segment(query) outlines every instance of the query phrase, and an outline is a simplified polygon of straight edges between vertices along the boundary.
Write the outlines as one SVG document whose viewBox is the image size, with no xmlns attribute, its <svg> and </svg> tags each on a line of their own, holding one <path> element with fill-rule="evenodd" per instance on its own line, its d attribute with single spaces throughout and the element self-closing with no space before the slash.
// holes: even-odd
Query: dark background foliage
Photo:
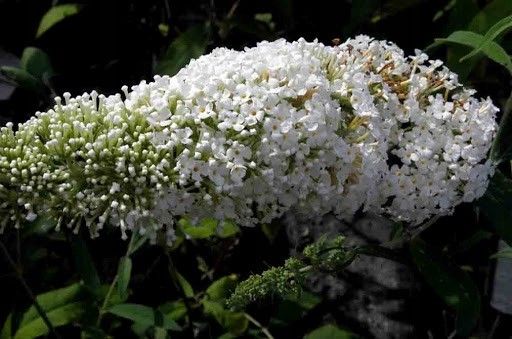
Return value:
<svg viewBox="0 0 512 339">
<path fill-rule="evenodd" d="M 23 122 L 38 110 L 48 109 L 54 95 L 68 91 L 75 95 L 94 89 L 105 94 L 117 93 L 122 85 L 135 84 L 158 73 L 173 74 L 190 59 L 220 46 L 241 49 L 262 40 L 272 40 L 282 37 L 292 40 L 302 37 L 332 44 L 358 34 L 366 34 L 395 42 L 408 53 L 432 44 L 435 38 L 444 37 L 457 30 L 468 30 L 483 34 L 500 19 L 512 14 L 512 0 L 346 0 L 342 1 L 240 0 L 179 1 L 165 0 L 104 0 L 75 2 L 77 13 L 57 22 L 42 34 L 36 36 L 42 17 L 53 7 L 67 2 L 42 0 L 0 0 L 0 56 L 4 62 L 17 66 L 26 47 L 33 46 L 47 54 L 52 69 L 41 76 L 34 88 L 3 74 L 4 89 L 14 89 L 0 101 L 0 122 Z M 289 254 L 289 244 L 282 228 L 275 224 L 277 238 L 273 239 L 259 228 L 243 230 L 235 236 L 186 240 L 170 252 L 161 246 L 143 246 L 133 257 L 129 302 L 156 307 L 170 301 L 185 300 L 187 315 L 183 332 L 170 332 L 173 337 L 218 337 L 232 328 L 205 314 L 203 308 L 194 306 L 201 293 L 216 279 L 234 273 L 242 278 L 281 263 Z M 82 237 L 88 251 L 77 254 L 75 235 L 41 231 L 41 222 L 30 230 L 5 232 L 1 239 L 35 295 L 96 276 L 86 269 L 90 263 L 98 274 L 102 290 L 106 289 L 116 274 L 119 258 L 124 255 L 127 246 L 115 231 L 105 232 L 100 239 L 90 241 L 85 233 Z M 477 337 L 507 338 L 512 334 L 511 317 L 495 310 L 489 305 L 493 279 L 494 261 L 488 258 L 496 251 L 497 238 L 486 219 L 480 217 L 475 206 L 460 206 L 455 216 L 443 218 L 422 236 L 433 248 L 462 268 L 475 281 L 481 301 L 471 333 Z M 401 254 L 417 272 L 419 284 L 408 296 L 408 306 L 397 317 L 414 325 L 414 337 L 446 337 L 453 333 L 456 315 L 461 318 L 460 310 L 446 305 L 443 294 L 419 273 L 407 248 L 402 248 Z M 464 83 L 477 89 L 482 96 L 489 96 L 502 108 L 510 92 L 510 75 L 501 66 L 481 57 L 462 64 L 457 60 L 470 50 L 460 45 L 450 45 L 429 51 L 460 74 Z M 300 337 L 322 325 L 325 314 L 333 314 L 338 326 L 363 337 L 370 336 L 363 326 L 336 312 L 336 306 L 327 300 L 321 301 L 301 321 L 291 320 L 284 326 L 272 326 L 277 299 L 268 303 L 251 306 L 249 313 L 271 331 L 276 338 Z M 0 259 L 0 324 L 10 314 L 21 314 L 32 303 L 5 259 Z M 107 315 L 101 331 L 85 318 L 58 330 L 62 337 L 94 336 L 135 337 L 127 321 Z M 189 297 L 173 272 L 179 272 L 193 285 L 194 295 Z M 262 328 L 252 325 L 242 336 L 262 337 Z M 506 51 L 512 51 L 510 35 L 499 41 Z M 95 308 L 95 301 L 84 304 Z"/>
</svg>

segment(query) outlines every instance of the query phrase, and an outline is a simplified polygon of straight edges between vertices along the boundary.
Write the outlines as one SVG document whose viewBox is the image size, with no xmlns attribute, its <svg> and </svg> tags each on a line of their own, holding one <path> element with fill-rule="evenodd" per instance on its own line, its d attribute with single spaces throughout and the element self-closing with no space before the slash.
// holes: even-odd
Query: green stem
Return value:
<svg viewBox="0 0 512 339">
<path fill-rule="evenodd" d="M 259 322 L 257 320 L 247 313 L 244 313 L 244 316 L 252 323 L 260 329 L 265 336 L 269 339 L 274 339 L 273 335 L 269 332 L 270 331 Z"/>
<path fill-rule="evenodd" d="M 46 313 L 37 300 L 37 299 L 25 280 L 22 275 L 20 271 L 12 257 L 10 256 L 8 251 L 4 244 L 0 240 L 0 247 L 8 263 L 13 270 L 16 277 L 19 281 L 29 297 L 36 310 L 49 330 L 55 338 L 60 338 L 48 317 Z"/>
<path fill-rule="evenodd" d="M 109 287 L 99 311 L 97 320 L 96 325 L 99 327 L 103 318 L 104 314 L 107 313 L 107 309 L 109 305 L 111 298 L 118 281 L 119 277 L 119 270 L 118 268 L 112 282 Z M 134 245 L 136 236 L 135 231 L 133 231 L 131 235 L 130 241 L 127 248 L 126 253 L 123 257 L 128 257 L 132 253 L 132 249 Z M 122 260 L 120 259 L 119 263 Z"/>
<path fill-rule="evenodd" d="M 175 287 L 179 292 L 184 302 L 185 307 L 187 312 L 187 327 L 189 327 L 190 333 L 189 335 L 194 336 L 192 326 L 190 326 L 192 323 L 193 312 L 193 308 L 190 303 L 190 299 L 187 295 L 182 285 L 180 284 L 177 271 L 171 256 L 170 251 L 167 247 L 164 249 L 168 262 L 168 270 L 172 281 Z"/>
</svg>

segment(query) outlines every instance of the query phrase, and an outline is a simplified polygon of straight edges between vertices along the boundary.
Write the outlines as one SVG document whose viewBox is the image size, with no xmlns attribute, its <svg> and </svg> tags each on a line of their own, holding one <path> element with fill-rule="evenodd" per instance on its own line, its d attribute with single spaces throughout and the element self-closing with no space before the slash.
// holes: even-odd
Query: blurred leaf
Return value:
<svg viewBox="0 0 512 339">
<path fill-rule="evenodd" d="M 169 316 L 172 319 L 176 321 L 184 317 L 187 313 L 187 311 L 185 303 L 181 300 L 179 301 L 175 301 L 166 303 L 158 307 L 158 308 L 165 316 Z"/>
<path fill-rule="evenodd" d="M 0 74 L 17 84 L 18 87 L 35 92 L 41 94 L 43 91 L 43 84 L 36 78 L 26 71 L 22 69 L 14 67 L 8 66 L 0 66 Z"/>
<path fill-rule="evenodd" d="M 167 332 L 164 328 L 158 327 L 156 327 L 155 330 L 154 338 L 157 339 L 166 339 L 167 337 Z"/>
<path fill-rule="evenodd" d="M 261 227 L 262 231 L 270 242 L 271 243 L 273 243 L 276 239 L 283 225 L 279 222 L 272 222 L 274 223 L 264 224 Z"/>
<path fill-rule="evenodd" d="M 73 255 L 75 266 L 77 271 L 80 275 L 89 291 L 96 294 L 99 292 L 101 283 L 99 276 L 91 256 L 87 248 L 85 241 L 79 236 L 72 236 L 71 241 L 71 247 Z"/>
<path fill-rule="evenodd" d="M 191 238 L 196 239 L 203 239 L 211 237 L 216 234 L 217 227 L 218 221 L 212 218 L 204 218 L 196 225 L 191 224 L 186 218 L 182 218 L 178 223 L 182 228 L 183 232 L 190 236 Z"/>
<path fill-rule="evenodd" d="M 81 329 L 80 339 L 111 339 L 112 337 L 107 335 L 103 330 L 95 326 L 82 326 Z"/>
<path fill-rule="evenodd" d="M 0 332 L 0 339 L 11 339 L 14 333 L 13 332 L 13 313 L 9 314 L 4 322 L 4 323 Z"/>
<path fill-rule="evenodd" d="M 221 303 L 207 300 L 203 300 L 202 302 L 204 309 L 205 314 L 209 315 L 216 319 L 218 323 L 232 334 L 240 335 L 246 331 L 248 327 L 248 320 L 243 313 L 239 312 L 234 312 L 224 309 Z"/>
<path fill-rule="evenodd" d="M 321 298 L 311 293 L 305 291 L 297 295 L 293 295 L 284 299 L 279 302 L 275 316 L 272 317 L 271 321 L 272 325 L 282 327 L 287 326 L 301 319 L 309 311 L 316 307 L 322 300 Z"/>
<path fill-rule="evenodd" d="M 433 22 L 437 21 L 442 18 L 445 14 L 453 9 L 456 5 L 458 1 L 456 0 L 450 0 L 443 8 L 438 11 L 437 11 L 432 20 Z"/>
<path fill-rule="evenodd" d="M 498 169 L 490 182 L 486 192 L 483 197 L 478 200 L 478 205 L 483 213 L 491 224 L 490 225 L 501 238 L 510 245 L 512 245 L 512 181 L 504 175 Z"/>
<path fill-rule="evenodd" d="M 498 252 L 491 256 L 492 259 L 497 259 L 501 258 L 512 259 L 512 247 L 509 247 Z"/>
<path fill-rule="evenodd" d="M 228 332 L 226 333 L 225 333 L 217 338 L 218 339 L 233 339 L 239 337 L 237 336 L 232 334 Z"/>
<path fill-rule="evenodd" d="M 480 313 L 480 295 L 477 287 L 467 273 L 463 271 L 459 268 L 450 264 L 447 258 L 438 253 L 433 253 L 422 240 L 417 238 L 410 243 L 410 250 L 413 260 L 419 271 L 427 282 L 434 290 L 445 302 L 446 304 L 455 309 L 457 315 L 456 324 L 457 334 L 461 336 L 468 336 L 476 324 Z"/>
<path fill-rule="evenodd" d="M 57 224 L 55 220 L 39 215 L 36 220 L 31 222 L 27 222 L 21 229 L 23 237 L 26 237 L 37 234 L 41 235 L 46 233 L 50 230 L 55 228 Z"/>
<path fill-rule="evenodd" d="M 479 33 L 485 32 L 502 18 L 511 14 L 512 12 L 512 1 L 508 0 L 495 0 L 488 3 L 472 20 L 468 27 L 469 30 Z"/>
<path fill-rule="evenodd" d="M 122 299 L 126 299 L 128 296 L 128 288 L 131 277 L 132 266 L 132 262 L 130 257 L 123 256 L 120 261 L 118 268 L 118 276 L 117 287 L 119 295 Z"/>
<path fill-rule="evenodd" d="M 123 298 L 119 295 L 117 288 L 115 288 L 112 292 L 110 297 L 108 303 L 107 307 L 111 307 L 111 306 L 123 303 L 127 300 Z M 99 294 L 100 294 L 103 299 L 104 299 L 110 289 L 110 284 L 102 284 L 100 288 Z"/>
<path fill-rule="evenodd" d="M 206 294 L 210 300 L 215 301 L 222 301 L 226 299 L 232 292 L 236 286 L 238 279 L 235 274 L 231 274 L 231 275 L 223 277 L 213 282 L 206 290 Z"/>
<path fill-rule="evenodd" d="M 475 49 L 460 59 L 461 62 L 472 57 L 482 51 L 483 47 L 490 43 L 492 41 L 496 40 L 500 35 L 505 33 L 512 28 L 512 16 L 507 16 L 509 17 L 504 18 L 497 23 L 488 30 L 484 37 L 484 41 L 480 44 L 478 48 Z"/>
<path fill-rule="evenodd" d="M 272 13 L 256 13 L 254 16 L 254 20 L 257 21 L 264 23 L 268 28 L 268 29 L 273 30 L 275 29 L 275 22 L 273 22 L 273 18 Z"/>
<path fill-rule="evenodd" d="M 46 31 L 59 22 L 68 17 L 77 14 L 81 9 L 80 5 L 76 4 L 61 4 L 63 5 L 58 5 L 51 8 L 45 13 L 40 22 L 36 35 L 36 37 L 39 37 L 46 32 Z"/>
<path fill-rule="evenodd" d="M 393 16 L 414 6 L 421 2 L 423 0 L 411 0 L 407 1 L 399 0 L 390 0 L 385 2 L 383 8 L 377 10 L 375 14 L 371 18 L 371 23 L 377 23 L 383 20 Z"/>
<path fill-rule="evenodd" d="M 162 313 L 163 317 L 162 318 L 164 322 L 167 317 L 168 318 L 174 321 L 177 321 L 184 317 L 187 313 L 187 309 L 183 301 L 179 301 L 169 302 L 162 305 L 158 307 L 158 311 Z M 153 326 L 149 325 L 140 323 L 134 323 L 132 326 L 132 331 L 140 337 L 145 337 L 145 333 Z"/>
<path fill-rule="evenodd" d="M 177 281 L 182 289 L 185 296 L 189 298 L 193 298 L 194 296 L 194 291 L 191 285 L 180 273 L 176 271 L 176 276 L 178 281 Z"/>
<path fill-rule="evenodd" d="M 286 20 L 288 24 L 292 24 L 294 19 L 293 14 L 293 0 L 276 0 L 269 3 L 274 6 L 276 11 L 282 15 Z"/>
<path fill-rule="evenodd" d="M 80 319 L 87 309 L 87 305 L 82 302 L 74 302 L 51 310 L 46 312 L 48 318 L 54 327 L 57 327 L 69 324 Z M 49 330 L 43 319 L 38 316 L 30 321 L 21 323 L 19 328 L 14 336 L 15 339 L 30 339 L 42 336 L 48 334 Z"/>
<path fill-rule="evenodd" d="M 230 221 L 224 221 L 220 223 L 219 224 L 217 228 L 217 235 L 221 238 L 228 238 L 233 236 L 239 233 L 240 229 L 234 222 Z"/>
<path fill-rule="evenodd" d="M 203 24 L 199 24 L 191 27 L 180 35 L 172 42 L 164 56 L 156 66 L 155 71 L 158 74 L 162 75 L 166 74 L 171 76 L 175 74 L 192 59 L 201 56 L 206 50 L 209 40 L 209 26 Z"/>
<path fill-rule="evenodd" d="M 436 47 L 443 44 L 450 43 L 460 44 L 468 47 L 477 48 L 482 45 L 482 52 L 489 58 L 507 68 L 512 74 L 512 60 L 505 50 L 498 44 L 492 41 L 486 44 L 483 44 L 485 40 L 482 35 L 468 31 L 456 31 L 446 38 L 436 39 L 434 43 L 426 48 L 429 49 Z"/>
<path fill-rule="evenodd" d="M 381 4 L 381 0 L 360 0 L 352 2 L 350 16 L 350 20 L 345 26 L 345 33 L 350 34 L 356 28 L 369 19 L 374 12 L 378 9 Z"/>
<path fill-rule="evenodd" d="M 328 324 L 318 328 L 308 334 L 303 338 L 308 339 L 347 339 L 356 338 L 353 334 L 345 330 L 343 330 L 332 324 Z"/>
<path fill-rule="evenodd" d="M 485 240 L 489 239 L 493 236 L 490 232 L 483 230 L 477 230 L 475 233 L 468 238 L 458 242 L 457 246 L 456 247 L 452 253 L 455 254 L 460 254 L 466 252 L 482 241 Z"/>
<path fill-rule="evenodd" d="M 129 248 L 128 256 L 132 255 L 133 254 L 148 240 L 148 236 L 146 235 L 141 235 L 138 233 L 134 233 L 131 238 Z"/>
<path fill-rule="evenodd" d="M 512 100 L 512 95 L 507 101 L 504 108 L 503 114 L 500 120 L 497 133 L 492 143 L 490 154 L 490 158 L 494 160 L 498 163 L 512 159 L 512 142 L 510 136 L 512 132 L 512 107 L 509 107 L 509 101 Z"/>
<path fill-rule="evenodd" d="M 36 78 L 41 79 L 45 76 L 53 76 L 53 69 L 50 60 L 48 56 L 45 52 L 40 49 L 33 47 L 28 47 L 24 49 L 21 57 L 20 64 L 21 68 L 28 72 Z"/>
<path fill-rule="evenodd" d="M 162 23 L 158 25 L 158 28 L 162 36 L 167 37 L 169 32 L 169 25 L 164 23 Z"/>
<path fill-rule="evenodd" d="M 182 331 L 182 327 L 178 325 L 171 315 L 166 315 L 164 314 L 160 317 L 162 317 L 162 323 L 157 325 L 159 326 L 157 327 L 162 328 L 167 330 L 178 331 Z"/>
<path fill-rule="evenodd" d="M 463 29 L 467 29 L 468 22 L 470 22 L 479 11 L 479 8 L 475 0 L 457 0 L 453 7 L 449 13 L 448 22 L 442 26 L 442 31 L 443 35 L 447 35 L 454 31 Z"/>
<path fill-rule="evenodd" d="M 141 325 L 156 326 L 163 328 L 178 331 L 182 329 L 171 317 L 162 315 L 161 312 L 150 307 L 138 304 L 133 304 L 127 303 L 123 304 L 116 305 L 110 308 L 109 312 L 115 315 L 132 321 Z"/>
</svg>

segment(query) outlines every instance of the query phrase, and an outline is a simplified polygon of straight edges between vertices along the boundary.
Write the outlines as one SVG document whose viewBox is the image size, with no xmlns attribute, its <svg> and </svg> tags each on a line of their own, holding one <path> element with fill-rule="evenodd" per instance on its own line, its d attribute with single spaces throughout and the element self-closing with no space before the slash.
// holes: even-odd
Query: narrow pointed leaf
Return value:
<svg viewBox="0 0 512 339">
<path fill-rule="evenodd" d="M 128 257 L 123 257 L 120 261 L 118 268 L 118 279 L 117 286 L 118 292 L 122 300 L 128 298 L 128 288 L 131 277 L 132 265 L 132 260 Z"/>
<path fill-rule="evenodd" d="M 490 42 L 495 40 L 501 35 L 505 33 L 512 28 L 512 16 L 509 16 L 502 19 L 488 30 L 484 37 L 484 41 L 475 49 L 471 52 L 460 59 L 461 62 L 472 57 L 482 51 L 483 47 Z"/>
<path fill-rule="evenodd" d="M 39 25 L 36 35 L 36 37 L 39 37 L 56 24 L 68 17 L 75 15 L 80 11 L 81 7 L 77 4 L 64 4 L 58 5 L 53 7 L 48 10 L 42 18 Z"/>
</svg>

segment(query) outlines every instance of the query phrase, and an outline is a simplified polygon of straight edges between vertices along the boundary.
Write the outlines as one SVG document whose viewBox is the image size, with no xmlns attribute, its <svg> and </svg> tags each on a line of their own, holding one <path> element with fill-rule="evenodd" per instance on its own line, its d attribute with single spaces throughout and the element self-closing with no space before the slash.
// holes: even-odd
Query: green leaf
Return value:
<svg viewBox="0 0 512 339">
<path fill-rule="evenodd" d="M 218 225 L 217 230 L 217 235 L 221 238 L 228 238 L 234 236 L 240 232 L 240 229 L 234 222 L 230 221 L 223 221 Z"/>
<path fill-rule="evenodd" d="M 178 300 L 180 301 L 169 302 L 162 305 L 158 307 L 158 311 L 162 313 L 163 317 L 162 318 L 165 323 L 167 317 L 176 322 L 181 319 L 187 314 L 187 310 L 185 304 L 182 300 Z M 140 337 L 145 337 L 145 333 L 152 327 L 150 325 L 138 323 L 134 323 L 132 326 L 132 331 Z"/>
<path fill-rule="evenodd" d="M 457 316 L 456 323 L 456 329 L 459 336 L 465 337 L 469 335 L 476 324 L 480 313 L 480 295 L 478 289 L 468 274 L 457 267 L 450 264 L 448 259 L 440 254 L 432 252 L 427 246 L 425 242 L 417 238 L 410 243 L 410 250 L 413 260 L 419 271 L 426 281 L 445 302 L 456 311 Z"/>
<path fill-rule="evenodd" d="M 480 52 L 486 44 L 488 44 L 492 41 L 496 40 L 500 35 L 505 33 L 512 28 L 512 15 L 504 18 L 497 23 L 488 30 L 484 37 L 484 41 L 475 49 L 471 52 L 460 59 L 460 63 L 461 62 L 472 57 Z"/>
<path fill-rule="evenodd" d="M 297 295 L 291 295 L 287 297 L 279 302 L 275 316 L 270 319 L 273 326 L 285 327 L 301 319 L 308 312 L 317 306 L 322 300 L 321 298 L 309 292 L 304 291 Z"/>
<path fill-rule="evenodd" d="M 83 280 L 86 287 L 93 293 L 98 293 L 101 284 L 99 276 L 91 256 L 87 248 L 85 241 L 79 236 L 72 236 L 71 241 L 71 247 L 74 259 L 75 266 L 77 271 L 80 275 Z"/>
<path fill-rule="evenodd" d="M 81 9 L 80 5 L 76 4 L 61 4 L 63 5 L 58 5 L 51 8 L 45 13 L 40 22 L 36 35 L 36 37 L 39 37 L 56 24 L 66 18 L 77 14 Z"/>
<path fill-rule="evenodd" d="M 217 339 L 233 339 L 237 338 L 237 336 L 232 334 L 228 332 L 226 333 L 225 333 L 218 337 Z"/>
<path fill-rule="evenodd" d="M 77 283 L 66 287 L 50 291 L 42 294 L 36 297 L 36 299 L 45 312 L 49 312 L 53 310 L 64 306 L 67 304 L 80 300 L 83 295 L 83 286 Z M 34 306 L 31 306 L 23 315 L 20 322 L 20 327 L 39 317 L 39 314 Z"/>
<path fill-rule="evenodd" d="M 8 66 L 0 66 L 0 74 L 7 78 L 9 80 L 13 81 L 18 87 L 38 93 L 42 95 L 44 86 L 39 80 L 25 70 L 19 68 Z"/>
<path fill-rule="evenodd" d="M 69 304 L 53 309 L 47 313 L 48 318 L 54 327 L 57 327 L 69 324 L 80 319 L 87 309 L 87 304 L 80 302 L 76 302 Z M 42 318 L 38 317 L 28 322 L 22 322 L 14 337 L 16 339 L 29 339 L 39 337 L 48 334 L 49 330 Z"/>
<path fill-rule="evenodd" d="M 158 309 L 165 315 L 163 316 L 168 316 L 172 319 L 176 321 L 179 320 L 184 317 L 187 313 L 187 309 L 185 304 L 184 301 L 180 300 L 179 301 L 175 301 L 166 303 L 158 307 Z"/>
<path fill-rule="evenodd" d="M 141 235 L 138 233 L 134 233 L 136 234 L 132 234 L 132 237 L 130 241 L 131 242 L 129 246 L 128 256 L 132 255 L 133 254 L 149 239 L 147 235 Z"/>
<path fill-rule="evenodd" d="M 155 324 L 155 310 L 150 307 L 138 304 L 127 303 L 125 304 L 119 304 L 113 306 L 107 311 L 119 317 L 134 321 L 134 322 L 151 326 Z"/>
<path fill-rule="evenodd" d="M 237 285 L 238 279 L 235 274 L 231 274 L 231 275 L 223 277 L 213 282 L 206 290 L 206 294 L 210 300 L 215 301 L 222 301 L 229 297 L 232 292 Z"/>
<path fill-rule="evenodd" d="M 0 339 L 11 339 L 13 334 L 13 313 L 12 313 L 10 314 L 9 314 L 5 321 L 1 331 L 0 332 Z"/>
<path fill-rule="evenodd" d="M 352 333 L 345 330 L 343 330 L 336 326 L 331 324 L 329 324 L 318 328 L 308 334 L 303 338 L 308 339 L 350 339 L 356 337 Z"/>
<path fill-rule="evenodd" d="M 73 284 L 66 287 L 44 293 L 36 297 L 36 299 L 50 320 L 54 327 L 65 325 L 80 318 L 86 310 L 86 305 L 79 301 L 83 296 L 81 284 Z M 43 335 L 48 334 L 48 329 L 35 307 L 31 306 L 27 311 L 22 314 L 17 328 L 13 328 L 10 319 L 14 319 L 11 313 L 2 330 L 0 337 L 3 339 L 6 334 L 9 339 L 13 331 L 15 332 L 15 338 L 32 338 Z"/>
<path fill-rule="evenodd" d="M 121 258 L 118 268 L 118 274 L 117 289 L 119 294 L 122 299 L 126 299 L 128 296 L 128 288 L 131 277 L 132 266 L 132 262 L 130 258 L 125 256 Z"/>
<path fill-rule="evenodd" d="M 28 47 L 24 49 L 21 57 L 20 64 L 21 68 L 25 70 L 35 77 L 41 79 L 45 76 L 52 76 L 54 72 L 49 58 L 45 52 L 40 49 L 33 47 Z"/>
<path fill-rule="evenodd" d="M 486 192 L 483 197 L 479 199 L 477 203 L 485 217 L 490 223 L 491 228 L 506 242 L 512 246 L 512 180 L 506 177 L 498 169 L 490 182 Z"/>
<path fill-rule="evenodd" d="M 209 26 L 202 24 L 193 26 L 178 36 L 170 45 L 165 54 L 155 68 L 155 72 L 158 74 L 174 75 L 192 59 L 201 56 L 206 50 L 209 39 Z"/>
<path fill-rule="evenodd" d="M 512 74 L 512 60 L 505 50 L 495 42 L 491 41 L 484 45 L 485 40 L 483 36 L 477 33 L 466 31 L 456 31 L 446 38 L 439 39 L 435 39 L 435 42 L 426 48 L 429 49 L 436 47 L 443 44 L 452 43 L 458 44 L 474 48 L 477 48 L 483 44 L 482 51 L 487 57 L 508 69 Z"/>
<path fill-rule="evenodd" d="M 212 218 L 205 218 L 196 225 L 191 224 L 189 220 L 183 217 L 178 223 L 182 228 L 183 232 L 190 236 L 191 238 L 196 239 L 205 239 L 211 237 L 216 234 L 217 227 L 218 221 Z"/>
<path fill-rule="evenodd" d="M 232 334 L 237 335 L 241 335 L 247 330 L 248 326 L 248 320 L 242 312 L 234 312 L 227 310 L 223 307 L 221 303 L 207 300 L 203 300 L 202 302 L 205 314 L 214 317 L 218 323 Z"/>
<path fill-rule="evenodd" d="M 162 315 L 161 312 L 145 305 L 127 303 L 123 304 L 116 305 L 110 308 L 108 312 L 113 314 L 119 317 L 130 320 L 141 325 L 153 326 L 157 326 L 162 328 L 171 330 L 180 331 L 181 327 L 169 316 Z"/>
<path fill-rule="evenodd" d="M 176 271 L 176 275 L 177 281 L 183 291 L 183 292 L 187 298 L 193 298 L 194 296 L 194 291 L 191 285 L 180 273 Z"/>
<path fill-rule="evenodd" d="M 469 30 L 480 33 L 484 33 L 497 22 L 504 17 L 512 13 L 512 1 L 508 0 L 495 0 L 489 2 L 472 20 L 468 26 Z"/>
<path fill-rule="evenodd" d="M 512 247 L 508 247 L 498 252 L 491 256 L 492 259 L 500 259 L 498 258 L 512 259 Z"/>
<path fill-rule="evenodd" d="M 166 339 L 167 337 L 167 332 L 164 328 L 158 327 L 156 327 L 155 330 L 154 338 L 157 339 Z"/>
</svg>

